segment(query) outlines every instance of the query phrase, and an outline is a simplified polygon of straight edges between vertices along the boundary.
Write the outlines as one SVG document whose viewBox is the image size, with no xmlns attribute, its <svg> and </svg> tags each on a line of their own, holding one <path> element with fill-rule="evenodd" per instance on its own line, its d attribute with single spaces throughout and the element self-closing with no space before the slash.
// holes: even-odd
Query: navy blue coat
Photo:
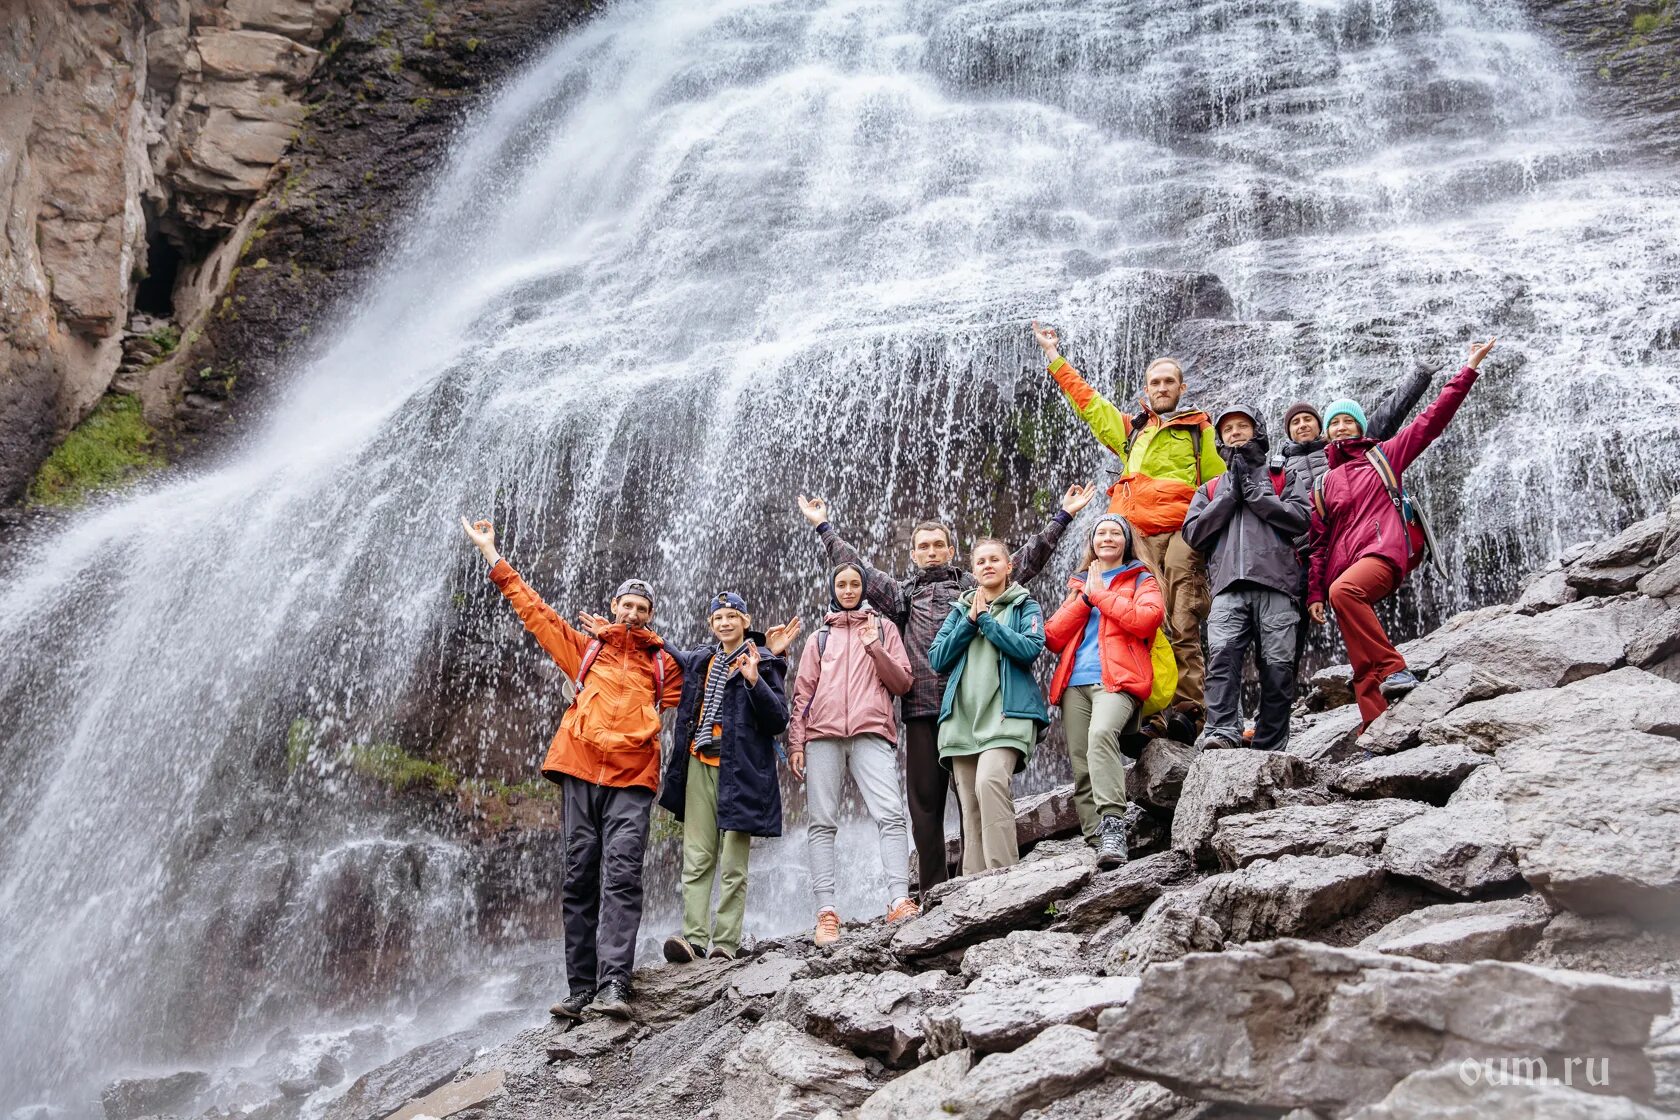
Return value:
<svg viewBox="0 0 1680 1120">
<path fill-rule="evenodd" d="M 782 809 L 775 740 L 789 722 L 786 692 L 787 662 L 764 647 L 764 635 L 751 631 L 746 638 L 759 646 L 759 681 L 751 688 L 734 669 L 724 682 L 724 694 L 719 714 L 724 730 L 719 759 L 718 828 L 769 838 L 782 834 Z M 714 643 L 687 652 L 666 647 L 684 671 L 683 687 L 665 762 L 658 803 L 683 820 L 689 759 L 704 692 L 708 662 L 719 647 Z"/>
</svg>

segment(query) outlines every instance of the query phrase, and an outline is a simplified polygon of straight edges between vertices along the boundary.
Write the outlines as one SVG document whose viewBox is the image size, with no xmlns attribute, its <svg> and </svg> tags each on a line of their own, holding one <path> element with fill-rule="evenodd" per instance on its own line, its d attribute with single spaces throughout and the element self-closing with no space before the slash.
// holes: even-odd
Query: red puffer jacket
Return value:
<svg viewBox="0 0 1680 1120">
<path fill-rule="evenodd" d="M 1380 443 L 1363 437 L 1333 441 L 1325 448 L 1329 470 L 1320 484 L 1326 517 L 1319 514 L 1316 500 L 1311 516 L 1308 603 L 1327 601 L 1330 584 L 1357 561 L 1367 556 L 1381 556 L 1390 561 L 1402 575 L 1410 571 L 1413 548 L 1409 534 L 1380 474 L 1366 457 L 1367 449 L 1379 445 L 1397 477 L 1447 428 L 1477 378 L 1477 371 L 1467 365 L 1448 381 L 1440 394 L 1427 408 L 1391 438 Z"/>
<path fill-rule="evenodd" d="M 1104 691 L 1127 693 L 1142 700 L 1149 696 L 1154 684 L 1151 645 L 1164 616 L 1164 600 L 1156 579 L 1141 562 L 1133 561 L 1117 571 L 1106 588 L 1086 589 L 1086 574 L 1080 571 L 1069 578 L 1069 595 L 1046 624 L 1046 646 L 1060 655 L 1049 690 L 1050 703 L 1059 703 L 1070 678 L 1092 609 L 1100 611 L 1098 641 Z"/>
</svg>

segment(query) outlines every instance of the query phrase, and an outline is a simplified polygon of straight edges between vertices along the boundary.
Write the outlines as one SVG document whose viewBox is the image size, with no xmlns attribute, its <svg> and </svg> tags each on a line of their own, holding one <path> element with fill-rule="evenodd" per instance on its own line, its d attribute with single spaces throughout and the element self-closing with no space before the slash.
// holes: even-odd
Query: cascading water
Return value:
<svg viewBox="0 0 1680 1120">
<path fill-rule="evenodd" d="M 1031 317 L 1057 323 L 1073 361 L 1128 401 L 1145 358 L 1170 349 L 1187 357 L 1196 400 L 1250 399 L 1276 416 L 1289 399 L 1372 393 L 1415 359 L 1456 365 L 1471 336 L 1505 336 L 1469 407 L 1415 480 L 1449 540 L 1449 580 L 1424 583 L 1405 609 L 1412 621 L 1509 591 L 1516 572 L 1648 509 L 1671 492 L 1680 434 L 1680 181 L 1581 106 L 1567 66 L 1508 0 L 652 0 L 619 4 L 557 44 L 472 122 L 402 247 L 281 401 L 262 435 L 222 465 L 90 512 L 22 558 L 0 593 L 0 752 L 9 769 L 0 809 L 0 1108 L 48 1098 L 83 1113 L 100 1078 L 130 1067 L 177 1068 L 247 1051 L 281 1026 L 408 1008 L 528 929 L 485 912 L 482 852 L 348 781 L 342 748 L 394 739 L 422 756 L 445 740 L 509 780 L 528 774 L 555 712 L 536 711 L 529 740 L 507 741 L 517 690 L 492 667 L 523 643 L 454 522 L 458 513 L 495 514 L 507 553 L 561 610 L 600 609 L 617 577 L 634 571 L 657 581 L 662 631 L 695 641 L 704 594 L 727 582 L 747 592 L 762 619 L 820 604 L 821 557 L 792 503 L 798 490 L 828 495 L 844 531 L 900 567 L 907 521 L 940 514 L 970 532 L 1026 533 L 1067 483 L 1094 475 L 1099 455 L 1049 384 L 1025 331 Z M 796 845 L 760 854 L 749 923 L 762 935 L 808 919 Z M 516 880 L 540 898 L 558 879 L 551 851 L 515 852 Z M 852 863 L 869 868 L 873 845 L 856 832 Z"/>
</svg>

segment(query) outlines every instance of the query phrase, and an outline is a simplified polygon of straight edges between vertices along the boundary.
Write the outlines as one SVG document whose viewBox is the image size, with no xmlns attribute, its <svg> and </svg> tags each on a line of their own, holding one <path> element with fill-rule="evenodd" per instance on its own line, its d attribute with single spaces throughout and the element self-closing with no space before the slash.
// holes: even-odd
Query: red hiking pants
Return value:
<svg viewBox="0 0 1680 1120">
<path fill-rule="evenodd" d="M 1368 724 L 1389 707 L 1380 690 L 1381 682 L 1390 675 L 1407 667 L 1404 659 L 1392 644 L 1374 610 L 1374 605 L 1393 592 L 1403 577 L 1388 559 L 1377 556 L 1366 556 L 1355 562 L 1333 581 L 1329 589 L 1328 598 L 1347 647 L 1353 674 L 1353 686 L 1363 722 Z"/>
</svg>

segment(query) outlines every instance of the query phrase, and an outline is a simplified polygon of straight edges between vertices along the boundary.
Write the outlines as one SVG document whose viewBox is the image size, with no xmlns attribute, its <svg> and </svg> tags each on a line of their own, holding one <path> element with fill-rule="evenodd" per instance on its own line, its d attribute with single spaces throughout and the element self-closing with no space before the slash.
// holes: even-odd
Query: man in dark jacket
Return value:
<svg viewBox="0 0 1680 1120">
<path fill-rule="evenodd" d="M 1298 465 L 1267 463 L 1268 440 L 1257 410 L 1244 407 L 1224 410 L 1215 424 L 1228 471 L 1202 485 L 1194 496 L 1184 524 L 1184 539 L 1207 558 L 1214 597 L 1208 625 L 1207 720 L 1198 747 L 1239 746 L 1243 743 L 1241 696 L 1244 664 L 1250 646 L 1257 647 L 1261 694 L 1252 746 L 1267 750 L 1281 749 L 1287 741 L 1290 709 L 1294 699 L 1296 633 L 1301 621 L 1301 570 L 1294 539 L 1310 525 L 1310 473 Z"/>
<path fill-rule="evenodd" d="M 867 601 L 900 628 L 912 668 L 912 689 L 900 699 L 906 742 L 906 780 L 912 837 L 917 856 L 921 892 L 947 879 L 944 820 L 950 773 L 939 763 L 938 728 L 946 677 L 932 670 L 927 655 L 953 604 L 965 592 L 978 586 L 971 573 L 954 563 L 955 549 L 950 529 L 937 521 L 923 521 L 914 528 L 911 548 L 915 571 L 904 581 L 868 565 L 853 545 L 840 538 L 830 523 L 826 501 L 799 496 L 801 512 L 817 531 L 832 566 L 851 565 L 863 572 Z M 1070 522 L 1095 496 L 1095 487 L 1074 485 L 1063 494 L 1060 511 L 1011 557 L 1016 582 L 1026 584 L 1043 570 Z"/>
<path fill-rule="evenodd" d="M 708 614 L 715 641 L 689 651 L 666 649 L 682 668 L 683 684 L 658 802 L 683 822 L 683 929 L 665 940 L 663 954 L 671 963 L 691 962 L 705 955 L 708 942 L 711 957 L 729 959 L 738 954 L 744 920 L 748 858 L 752 836 L 775 837 L 781 834 L 782 814 L 775 739 L 788 725 L 785 650 L 799 630 L 797 620 L 774 630 L 770 639 L 752 629 L 747 605 L 740 595 L 725 590 L 712 598 Z M 715 874 L 722 880 L 715 921 L 710 902 Z"/>
</svg>

